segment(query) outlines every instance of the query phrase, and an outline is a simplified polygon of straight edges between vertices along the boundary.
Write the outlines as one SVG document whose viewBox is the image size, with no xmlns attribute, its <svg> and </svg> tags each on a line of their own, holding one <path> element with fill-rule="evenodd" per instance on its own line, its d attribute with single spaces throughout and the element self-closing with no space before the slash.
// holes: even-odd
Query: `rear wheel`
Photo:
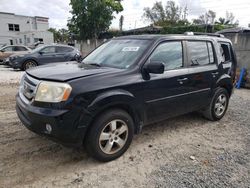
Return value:
<svg viewBox="0 0 250 188">
<path fill-rule="evenodd" d="M 26 70 L 30 68 L 38 66 L 37 65 L 37 63 L 33 60 L 28 60 L 24 62 L 23 66 L 23 70 Z"/>
<path fill-rule="evenodd" d="M 222 88 L 218 88 L 215 92 L 213 97 L 211 101 L 209 106 L 203 111 L 203 115 L 208 119 L 214 121 L 220 120 L 225 114 L 226 113 L 229 101 L 229 95 L 226 89 Z"/>
<path fill-rule="evenodd" d="M 85 146 L 88 153 L 97 160 L 105 162 L 113 160 L 121 156 L 128 148 L 132 141 L 133 136 L 134 132 L 134 127 L 133 120 L 127 112 L 117 109 L 113 109 L 115 110 L 110 110 L 101 114 L 93 124 L 90 130 L 86 135 Z"/>
</svg>

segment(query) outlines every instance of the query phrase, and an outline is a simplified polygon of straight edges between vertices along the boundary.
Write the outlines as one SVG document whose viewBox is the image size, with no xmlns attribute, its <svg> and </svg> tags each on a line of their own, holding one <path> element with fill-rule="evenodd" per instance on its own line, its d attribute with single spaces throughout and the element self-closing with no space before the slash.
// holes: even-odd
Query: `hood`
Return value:
<svg viewBox="0 0 250 188">
<path fill-rule="evenodd" d="M 122 70 L 113 68 L 105 67 L 98 67 L 91 65 L 81 64 L 74 62 L 65 62 L 63 63 L 54 63 L 51 65 L 41 66 L 27 70 L 26 73 L 38 79 L 46 80 L 59 81 L 67 81 L 79 78 L 100 75 L 108 73 L 112 73 L 117 72 Z"/>
</svg>

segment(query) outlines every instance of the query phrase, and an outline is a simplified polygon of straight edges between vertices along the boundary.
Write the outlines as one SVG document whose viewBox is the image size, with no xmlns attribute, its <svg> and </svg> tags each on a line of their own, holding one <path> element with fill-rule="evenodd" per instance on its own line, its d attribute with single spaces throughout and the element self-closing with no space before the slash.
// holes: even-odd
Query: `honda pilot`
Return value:
<svg viewBox="0 0 250 188">
<path fill-rule="evenodd" d="M 187 35 L 148 35 L 120 37 L 107 41 L 83 59 L 81 63 L 73 62 L 62 63 L 28 69 L 22 78 L 19 91 L 16 97 L 16 111 L 21 121 L 29 130 L 52 139 L 65 145 L 76 146 L 85 146 L 88 153 L 97 160 L 108 161 L 118 158 L 128 149 L 134 135 L 139 133 L 144 126 L 173 117 L 195 111 L 199 111 L 208 119 L 214 121 L 220 120 L 227 111 L 230 97 L 232 95 L 236 64 L 235 54 L 230 40 L 218 35 L 213 36 L 189 34 Z"/>
</svg>

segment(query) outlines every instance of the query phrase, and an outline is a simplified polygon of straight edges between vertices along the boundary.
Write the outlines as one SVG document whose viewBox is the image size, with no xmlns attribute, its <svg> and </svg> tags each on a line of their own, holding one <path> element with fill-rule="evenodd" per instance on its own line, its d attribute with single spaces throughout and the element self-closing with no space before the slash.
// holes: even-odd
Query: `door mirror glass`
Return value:
<svg viewBox="0 0 250 188">
<path fill-rule="evenodd" d="M 164 73 L 164 71 L 165 67 L 163 63 L 159 61 L 150 61 L 149 63 L 145 65 L 145 70 L 149 73 L 160 74 Z"/>
</svg>

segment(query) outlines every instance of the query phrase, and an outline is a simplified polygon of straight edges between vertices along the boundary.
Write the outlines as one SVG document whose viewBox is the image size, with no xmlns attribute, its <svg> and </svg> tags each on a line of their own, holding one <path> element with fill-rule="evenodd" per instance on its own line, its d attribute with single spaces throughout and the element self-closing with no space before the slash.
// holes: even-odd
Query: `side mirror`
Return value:
<svg viewBox="0 0 250 188">
<path fill-rule="evenodd" d="M 146 71 L 146 72 L 150 73 L 159 74 L 165 73 L 164 72 L 165 67 L 163 63 L 159 61 L 151 61 L 147 64 L 146 64 L 144 68 Z"/>
<path fill-rule="evenodd" d="M 40 51 L 39 50 L 39 54 L 42 55 L 46 52 Z"/>
</svg>

